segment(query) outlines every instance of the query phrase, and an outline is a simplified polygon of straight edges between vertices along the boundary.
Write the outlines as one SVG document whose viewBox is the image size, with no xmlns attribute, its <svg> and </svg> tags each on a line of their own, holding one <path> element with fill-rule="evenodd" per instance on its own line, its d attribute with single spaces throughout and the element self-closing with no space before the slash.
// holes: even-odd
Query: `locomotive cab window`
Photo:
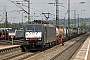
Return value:
<svg viewBox="0 0 90 60">
<path fill-rule="evenodd" d="M 30 31 L 33 32 L 31 31 L 41 32 L 42 30 L 42 25 L 27 25 L 26 27 L 26 31 Z"/>
</svg>

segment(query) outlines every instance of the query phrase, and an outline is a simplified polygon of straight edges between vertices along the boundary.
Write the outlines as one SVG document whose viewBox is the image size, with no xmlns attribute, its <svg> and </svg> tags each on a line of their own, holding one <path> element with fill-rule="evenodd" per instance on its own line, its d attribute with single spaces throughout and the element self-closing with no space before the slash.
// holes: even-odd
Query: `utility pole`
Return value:
<svg viewBox="0 0 90 60">
<path fill-rule="evenodd" d="M 6 34 L 7 22 L 7 16 L 6 7 L 5 10 L 5 41 L 6 39 Z"/>
<path fill-rule="evenodd" d="M 64 23 L 63 21 L 64 27 L 66 27 L 65 23 L 66 25 L 65 20 L 65 16 L 64 19 Z"/>
<path fill-rule="evenodd" d="M 56 25 L 59 25 L 59 9 L 58 5 L 59 1 L 57 0 L 56 1 Z"/>
<path fill-rule="evenodd" d="M 7 28 L 7 21 L 8 23 L 7 19 L 7 15 L 6 8 L 5 9 L 5 13 L 4 11 L 5 15 L 5 28 Z"/>
<path fill-rule="evenodd" d="M 6 16 L 5 21 L 5 28 L 9 27 L 8 26 L 7 21 L 8 23 L 7 18 L 7 12 L 5 12 L 5 18 Z"/>
<path fill-rule="evenodd" d="M 79 33 L 79 13 L 78 15 L 78 35 Z"/>
<path fill-rule="evenodd" d="M 24 25 L 23 24 L 23 11 L 22 14 L 22 29 Z"/>
<path fill-rule="evenodd" d="M 30 0 L 28 0 L 28 24 L 30 24 L 31 23 L 30 18 Z"/>
<path fill-rule="evenodd" d="M 69 30 L 70 26 L 70 0 L 68 0 L 68 33 L 70 37 L 70 28 Z"/>
<path fill-rule="evenodd" d="M 76 27 L 76 10 L 71 10 L 74 11 L 74 22 L 73 20 L 74 26 L 72 27 Z"/>
<path fill-rule="evenodd" d="M 55 3 L 47 3 L 49 4 L 53 4 L 56 6 L 56 20 L 56 25 L 59 25 L 59 4 L 58 6 L 59 2 L 58 0 L 55 0 L 56 3 L 56 5 L 55 4 Z"/>
<path fill-rule="evenodd" d="M 74 18 L 75 22 L 74 27 L 76 27 L 76 10 L 74 10 Z"/>
</svg>

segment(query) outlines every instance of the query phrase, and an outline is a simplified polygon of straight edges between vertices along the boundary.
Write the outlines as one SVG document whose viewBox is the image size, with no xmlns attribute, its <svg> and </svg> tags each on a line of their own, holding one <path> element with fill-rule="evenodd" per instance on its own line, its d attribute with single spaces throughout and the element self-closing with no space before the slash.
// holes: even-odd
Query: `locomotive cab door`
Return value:
<svg viewBox="0 0 90 60">
<path fill-rule="evenodd" d="M 47 28 L 45 26 L 45 36 L 44 34 L 45 38 L 45 42 L 47 42 Z"/>
</svg>

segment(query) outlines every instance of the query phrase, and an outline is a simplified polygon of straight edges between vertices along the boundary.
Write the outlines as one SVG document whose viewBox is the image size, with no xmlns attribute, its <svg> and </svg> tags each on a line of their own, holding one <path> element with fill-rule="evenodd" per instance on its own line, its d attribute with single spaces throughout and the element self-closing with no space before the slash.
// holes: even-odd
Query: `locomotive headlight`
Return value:
<svg viewBox="0 0 90 60">
<path fill-rule="evenodd" d="M 29 40 L 27 37 L 26 40 Z"/>
<path fill-rule="evenodd" d="M 27 33 L 26 36 L 28 35 Z"/>
<path fill-rule="evenodd" d="M 38 38 L 38 40 L 41 40 L 41 38 Z"/>
</svg>

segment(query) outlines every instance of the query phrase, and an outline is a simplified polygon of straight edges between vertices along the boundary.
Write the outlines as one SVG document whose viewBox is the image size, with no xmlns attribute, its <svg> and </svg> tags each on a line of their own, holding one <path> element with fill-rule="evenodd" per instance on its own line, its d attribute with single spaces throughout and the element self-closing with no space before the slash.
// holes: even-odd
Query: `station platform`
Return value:
<svg viewBox="0 0 90 60">
<path fill-rule="evenodd" d="M 2 45 L 4 46 L 0 46 L 0 50 L 5 49 L 16 47 L 21 46 L 19 45 Z"/>
<path fill-rule="evenodd" d="M 72 59 L 75 60 L 90 60 L 90 34 L 84 43 L 76 54 L 74 58 Z"/>
</svg>

